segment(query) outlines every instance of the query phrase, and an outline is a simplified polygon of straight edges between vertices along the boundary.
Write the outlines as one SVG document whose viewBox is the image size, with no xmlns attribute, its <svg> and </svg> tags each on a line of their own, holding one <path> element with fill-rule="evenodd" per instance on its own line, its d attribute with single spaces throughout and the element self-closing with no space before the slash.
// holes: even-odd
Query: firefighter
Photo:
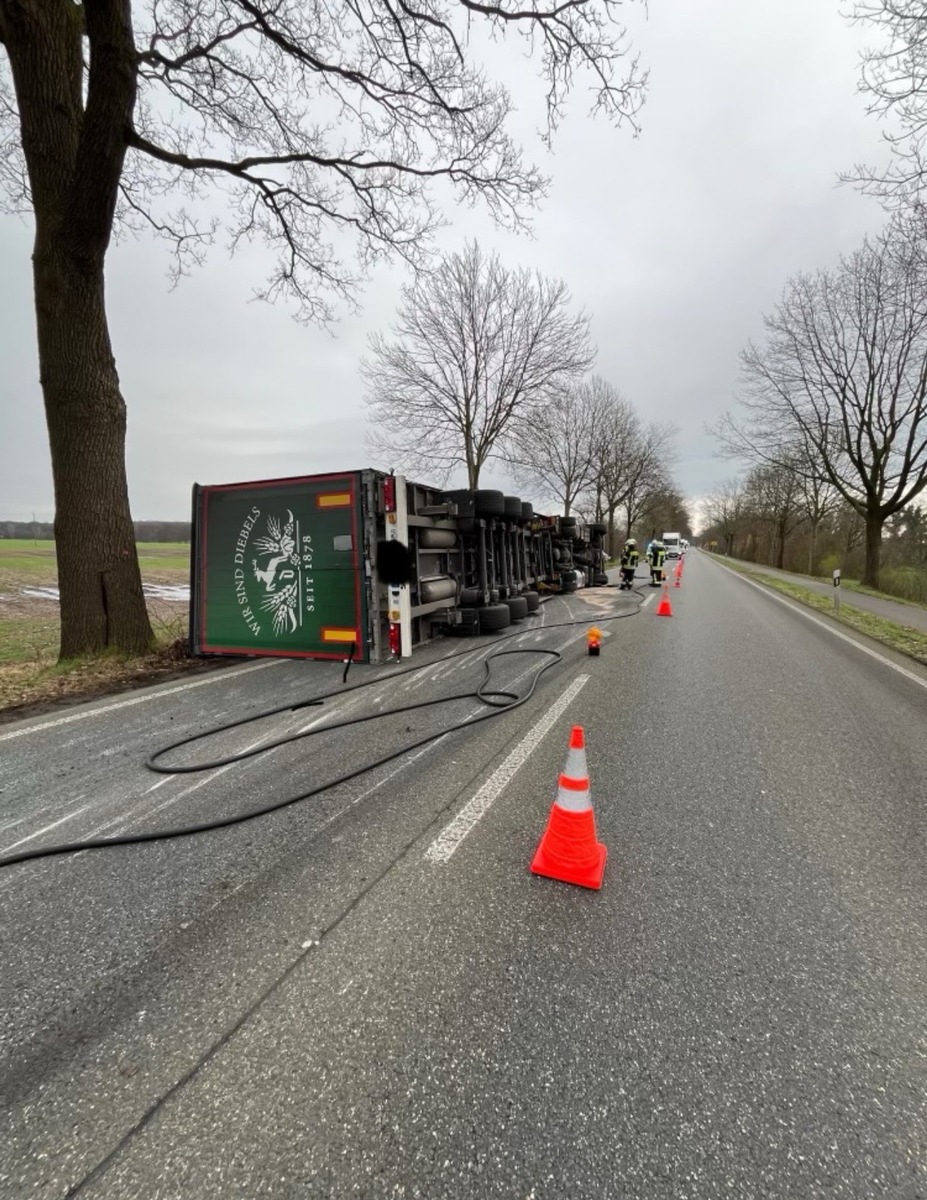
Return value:
<svg viewBox="0 0 927 1200">
<path fill-rule="evenodd" d="M 660 586 L 663 581 L 663 577 L 665 557 L 665 548 L 662 541 L 655 540 L 648 549 L 647 560 L 650 567 L 651 577 L 650 584 L 654 587 Z"/>
<path fill-rule="evenodd" d="M 620 559 L 621 574 L 620 589 L 631 590 L 640 556 L 634 538 L 628 538 L 625 544 Z"/>
</svg>

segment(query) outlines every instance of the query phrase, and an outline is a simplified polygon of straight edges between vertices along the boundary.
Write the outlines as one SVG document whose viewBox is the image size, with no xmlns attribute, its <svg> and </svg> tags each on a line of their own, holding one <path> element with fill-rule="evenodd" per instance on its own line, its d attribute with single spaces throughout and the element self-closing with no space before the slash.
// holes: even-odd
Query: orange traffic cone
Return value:
<svg viewBox="0 0 927 1200">
<path fill-rule="evenodd" d="M 670 617 L 673 615 L 669 596 L 669 587 L 668 582 L 664 581 L 663 588 L 660 601 L 656 610 L 656 615 Z"/>
<path fill-rule="evenodd" d="M 531 871 L 536 874 L 593 889 L 601 888 L 607 853 L 606 847 L 597 841 L 587 771 L 583 727 L 573 726 L 566 763 L 560 777 L 557 797 L 551 809 L 548 824 L 531 864 Z"/>
<path fill-rule="evenodd" d="M 674 571 L 674 586 L 678 589 L 681 585 L 682 570 L 681 561 L 680 559 Z"/>
</svg>

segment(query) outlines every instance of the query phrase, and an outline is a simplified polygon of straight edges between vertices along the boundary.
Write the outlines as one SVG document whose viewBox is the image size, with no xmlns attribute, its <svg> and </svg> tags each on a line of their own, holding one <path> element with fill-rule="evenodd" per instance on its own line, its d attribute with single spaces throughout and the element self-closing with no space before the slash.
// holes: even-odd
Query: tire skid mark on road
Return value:
<svg viewBox="0 0 927 1200">
<path fill-rule="evenodd" d="M 229 763 L 210 772 L 206 776 L 155 806 L 147 809 L 140 815 L 134 809 L 116 816 L 84 835 L 88 840 L 115 828 L 127 821 L 139 815 L 149 818 L 156 815 L 189 796 L 216 779 L 233 767 L 245 765 L 240 763 Z M 265 736 L 245 748 L 245 752 L 255 749 L 264 741 L 271 740 Z M 178 778 L 171 775 L 171 779 Z"/>
<path fill-rule="evenodd" d="M 60 817 L 58 821 L 53 821 L 40 829 L 36 829 L 35 833 L 31 833 L 7 846 L 1 847 L 0 856 L 7 854 L 12 850 L 16 850 L 17 846 L 23 846 L 28 842 L 44 833 L 48 833 L 48 829 L 53 829 L 78 816 L 90 808 L 90 804 L 86 804 L 75 812 L 68 812 L 67 816 Z M 73 800 L 83 800 L 84 796 L 76 796 Z"/>
<path fill-rule="evenodd" d="M 244 673 L 280 665 L 289 660 L 275 659 L 225 671 L 219 671 L 205 679 L 194 680 L 177 686 L 160 688 L 143 694 L 91 709 L 85 709 L 60 717 L 0 734 L 0 742 L 12 740 L 34 733 L 39 733 L 76 722 L 107 714 L 168 696 L 188 691 L 221 681 L 227 681 Z"/>
<path fill-rule="evenodd" d="M 79 809 L 49 824 L 9 845 L 0 849 L 0 856 L 4 856 L 20 846 L 74 818 L 88 809 L 92 805 L 88 803 Z M 78 801 L 85 797 L 81 796 L 74 799 Z"/>
<path fill-rule="evenodd" d="M 337 716 L 342 716 L 361 699 L 361 692 L 342 699 L 337 699 L 331 707 L 323 711 L 321 715 L 295 731 L 299 734 L 305 733 L 327 719 Z M 171 774 L 163 776 L 146 790 L 145 794 L 148 795 L 166 784 L 185 776 L 176 774 Z M 264 740 L 273 740 L 286 734 L 287 729 L 276 729 L 273 734 L 264 735 L 259 741 L 248 747 L 243 752 L 255 748 Z M 227 764 L 245 766 L 249 763 Z"/>
<path fill-rule="evenodd" d="M 145 811 L 144 816 L 149 817 L 161 812 L 200 789 L 234 767 L 246 767 L 257 763 L 259 759 L 255 758 L 240 762 L 232 762 L 216 769 L 194 784 L 190 785 L 158 805 Z M 297 731 L 302 734 L 323 721 L 336 715 L 341 716 L 361 698 L 359 694 L 337 701 L 333 707 Z M 271 742 L 282 736 L 285 730 L 274 729 L 273 733 L 268 733 L 236 753 L 246 753 L 257 748 L 264 742 Z M 104 824 L 87 836 L 92 837 L 113 827 L 121 822 L 133 818 L 136 814 L 133 809 Z M 171 782 L 184 776 L 171 775 L 164 777 L 163 782 Z M 161 784 L 156 784 L 148 789 L 147 795 Z"/>
<path fill-rule="evenodd" d="M 118 815 L 110 817 L 81 835 L 82 839 L 88 840 L 115 829 L 142 816 L 146 818 L 154 816 L 198 791 L 223 774 L 233 766 L 247 766 L 258 762 L 257 758 L 242 763 L 231 763 L 219 768 L 166 798 L 159 804 L 139 812 L 138 801 L 167 784 L 186 778 L 186 775 L 164 775 L 144 791 L 140 790 L 130 809 L 122 809 Z M 321 715 L 303 728 L 302 732 L 324 721 L 342 716 L 365 697 L 362 691 L 339 699 Z M 80 811 L 85 812 L 92 807 L 117 804 L 126 798 L 121 793 L 116 796 L 99 797 Z M 256 749 L 262 742 L 275 740 L 285 731 L 278 728 L 272 733 L 265 733 L 256 741 L 245 747 L 245 751 Z M 74 797 L 67 797 L 66 806 L 74 803 Z M 28 816 L 19 819 L 18 824 L 30 820 Z M 54 822 L 39 832 L 54 828 Z M 48 811 L 46 806 L 42 815 L 47 817 Z"/>
<path fill-rule="evenodd" d="M 29 815 L 14 819 L 0 823 L 0 837 L 8 831 L 14 828 L 29 819 Z"/>
</svg>

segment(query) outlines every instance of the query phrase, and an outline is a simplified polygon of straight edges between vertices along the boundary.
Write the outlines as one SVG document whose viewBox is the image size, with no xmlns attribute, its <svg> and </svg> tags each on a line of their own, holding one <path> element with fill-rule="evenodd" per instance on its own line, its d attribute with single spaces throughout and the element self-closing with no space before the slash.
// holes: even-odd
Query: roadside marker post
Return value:
<svg viewBox="0 0 927 1200">
<path fill-rule="evenodd" d="M 839 567 L 833 571 L 834 603 L 835 613 L 840 613 L 840 593 L 841 571 Z"/>
</svg>

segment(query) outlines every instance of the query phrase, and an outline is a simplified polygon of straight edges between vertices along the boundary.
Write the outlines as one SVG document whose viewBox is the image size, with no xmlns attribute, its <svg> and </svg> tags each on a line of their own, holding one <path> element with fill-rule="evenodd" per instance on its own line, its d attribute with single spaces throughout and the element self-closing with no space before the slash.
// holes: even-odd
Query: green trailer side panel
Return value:
<svg viewBox="0 0 927 1200">
<path fill-rule="evenodd" d="M 355 660 L 368 661 L 361 485 L 359 472 L 211 487 L 197 489 L 194 651 L 205 654 L 254 654 L 332 658 L 346 658 L 355 642 Z"/>
</svg>

